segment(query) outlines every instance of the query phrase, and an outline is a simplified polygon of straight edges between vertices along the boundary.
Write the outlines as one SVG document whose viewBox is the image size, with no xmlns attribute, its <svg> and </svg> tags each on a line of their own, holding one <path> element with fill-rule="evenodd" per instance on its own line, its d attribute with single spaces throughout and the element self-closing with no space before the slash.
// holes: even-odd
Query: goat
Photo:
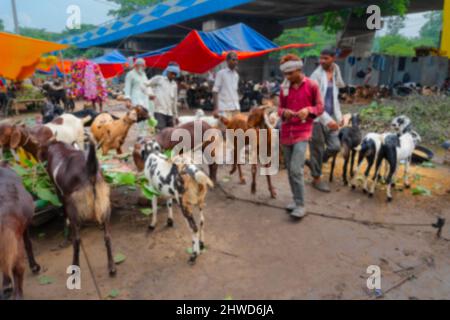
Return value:
<svg viewBox="0 0 450 320">
<path fill-rule="evenodd" d="M 212 127 L 213 127 L 217 128 L 219 124 L 219 120 L 212 116 L 206 116 L 203 110 L 201 109 L 197 109 L 195 115 L 193 116 L 182 116 L 178 118 L 179 124 L 180 125 L 181 125 L 199 120 L 203 121 L 207 123 Z"/>
<path fill-rule="evenodd" d="M 360 147 L 355 149 L 358 150 L 359 148 L 359 153 L 356 171 L 351 182 L 352 189 L 356 189 L 356 180 L 361 170 L 364 159 L 368 160 L 367 161 L 367 166 L 364 174 L 363 189 L 363 193 L 368 193 L 368 187 L 367 185 L 368 181 L 368 177 L 377 157 L 381 147 L 383 140 L 383 134 L 373 133 L 368 133 L 363 139 Z"/>
<path fill-rule="evenodd" d="M 0 124 L 0 158 L 3 157 L 3 152 L 6 150 L 10 150 L 10 143 L 11 137 L 14 127 L 15 126 L 5 123 L 4 124 Z"/>
<path fill-rule="evenodd" d="M 203 152 L 211 143 L 215 141 L 213 137 L 205 140 L 201 139 L 203 144 L 200 146 L 195 145 L 196 141 L 195 136 L 195 128 L 197 123 L 201 129 L 201 137 L 205 137 L 205 133 L 212 128 L 209 124 L 203 121 L 195 121 L 197 122 L 192 122 L 181 125 L 174 128 L 166 128 L 160 131 L 154 138 L 154 139 L 161 147 L 164 151 L 173 149 L 177 145 L 182 141 L 178 140 L 171 140 L 176 134 L 178 130 L 187 130 L 191 138 L 190 144 L 191 150 L 201 147 Z M 138 151 L 141 147 L 139 143 L 137 143 L 134 150 L 133 155 L 136 165 L 139 171 L 142 171 L 144 168 L 144 164 L 142 160 L 140 160 Z M 218 164 L 212 160 L 209 165 L 209 176 L 211 180 L 215 183 L 217 174 Z M 211 155 L 215 157 L 215 153 Z"/>
<path fill-rule="evenodd" d="M 41 270 L 39 264 L 35 261 L 28 229 L 34 214 L 34 204 L 33 199 L 23 186 L 21 180 L 14 171 L 0 164 L 0 266 L 0 270 L 3 274 L 3 286 L 2 291 L 5 296 L 11 290 L 10 286 L 12 283 L 12 295 L 14 299 L 23 299 L 24 261 L 26 252 L 30 268 L 35 275 Z"/>
<path fill-rule="evenodd" d="M 353 177 L 355 172 L 353 170 L 354 166 L 354 162 L 357 151 L 357 147 L 361 144 L 362 137 L 360 128 L 359 127 L 360 119 L 358 114 L 353 114 L 351 118 L 352 123 L 352 127 L 345 127 L 341 129 L 338 136 L 341 144 L 341 151 L 344 159 L 343 172 L 343 181 L 346 186 L 348 182 L 347 178 L 348 164 L 350 158 L 350 176 Z M 329 180 L 331 182 L 333 181 L 334 171 L 337 153 L 333 155 Z"/>
<path fill-rule="evenodd" d="M 213 187 L 214 185 L 210 178 L 202 171 L 188 161 L 180 156 L 176 157 L 179 161 L 173 161 L 169 159 L 161 153 L 161 146 L 155 141 L 149 141 L 141 144 L 141 148 L 139 152 L 141 160 L 145 162 L 145 167 L 144 171 L 145 175 L 148 180 L 148 186 L 158 192 L 158 196 L 153 196 L 152 201 L 152 220 L 148 227 L 150 232 L 155 229 L 157 221 L 157 198 L 162 197 L 166 199 L 168 210 L 168 216 L 167 225 L 173 227 L 173 214 L 172 207 L 174 199 L 179 204 L 183 215 L 187 221 L 192 233 L 193 244 L 191 256 L 189 260 L 193 264 L 204 247 L 204 217 L 203 212 L 205 205 L 205 198 L 209 187 Z M 199 208 L 200 218 L 200 227 L 198 228 L 194 217 L 193 210 L 195 206 Z"/>
<path fill-rule="evenodd" d="M 24 125 L 16 125 L 12 127 L 12 131 L 9 140 L 9 146 L 11 150 L 15 153 L 17 149 L 22 148 L 36 160 L 39 159 L 39 154 L 41 150 L 41 146 L 54 138 L 53 132 L 47 127 L 42 125 L 38 125 L 31 128 L 29 128 Z"/>
<path fill-rule="evenodd" d="M 266 130 L 267 134 L 266 144 L 267 144 L 265 149 L 269 157 L 273 157 L 272 150 L 272 145 L 273 131 L 276 124 L 278 120 L 278 117 L 273 115 L 278 115 L 278 114 L 275 108 L 262 106 L 251 109 L 250 113 L 248 117 L 247 122 L 248 130 L 255 130 L 257 139 L 257 150 L 252 150 L 259 155 L 261 142 L 260 139 L 260 130 Z M 254 195 L 256 192 L 256 176 L 258 165 L 256 164 L 252 164 L 252 178 L 251 191 Z M 266 175 L 269 191 L 272 198 L 276 198 L 276 192 L 272 184 L 270 175 Z M 280 147 L 277 144 L 277 153 Z M 265 166 L 270 168 L 270 163 Z"/>
<path fill-rule="evenodd" d="M 111 115 L 104 113 L 98 116 L 92 124 L 91 129 L 94 137 L 99 144 L 99 148 L 101 148 L 104 156 L 112 149 L 116 149 L 117 154 L 122 154 L 122 146 L 132 125 L 137 122 L 137 114 L 135 110 L 132 110 L 128 112 L 118 120 L 113 120 Z"/>
<path fill-rule="evenodd" d="M 44 146 L 39 161 L 47 161 L 46 169 L 56 188 L 58 197 L 63 204 L 65 217 L 69 222 L 72 234 L 73 252 L 73 265 L 79 266 L 80 230 L 82 222 L 87 221 L 96 222 L 104 227 L 104 238 L 107 251 L 108 264 L 108 268 L 110 276 L 114 276 L 116 272 L 115 264 L 113 260 L 110 231 L 110 216 L 111 212 L 110 203 L 110 190 L 109 186 L 105 181 L 102 175 L 96 153 L 95 145 L 91 140 L 86 157 L 84 152 L 76 149 L 70 145 L 61 142 L 53 141 Z"/>
<path fill-rule="evenodd" d="M 69 111 L 73 111 L 75 108 L 75 104 L 72 98 L 67 97 L 66 91 L 60 82 L 59 81 L 55 83 L 54 82 L 55 86 L 49 83 L 47 83 L 42 86 L 42 90 L 44 91 L 45 97 L 46 95 L 53 105 L 60 105 L 61 101 L 63 103 L 64 109 L 64 110 Z"/>
<path fill-rule="evenodd" d="M 46 103 L 41 111 L 43 118 L 43 123 L 45 124 L 49 123 L 59 116 L 60 116 L 66 112 L 62 109 L 50 103 Z M 88 119 L 89 116 L 89 121 L 85 121 L 84 124 L 85 127 L 91 127 L 93 122 L 100 113 L 99 113 L 92 109 L 85 109 L 79 111 L 68 113 L 80 119 Z M 115 121 L 119 118 L 111 115 Z"/>
<path fill-rule="evenodd" d="M 56 140 L 59 141 L 64 142 L 71 145 L 75 145 L 82 150 L 84 150 L 84 124 L 90 120 L 90 116 L 84 119 L 80 119 L 70 114 L 64 114 L 53 120 L 51 123 L 48 123 L 44 125 L 51 130 Z"/>
<path fill-rule="evenodd" d="M 241 113 L 235 115 L 230 119 L 219 115 L 219 120 L 225 125 L 226 129 L 234 131 L 241 129 L 245 134 L 249 128 L 248 125 L 248 116 Z M 241 165 L 238 160 L 240 156 L 242 150 L 238 150 L 238 143 L 236 135 L 233 142 L 234 148 L 233 156 L 234 155 L 233 163 L 230 175 L 234 174 L 238 170 L 240 182 L 242 184 L 246 184 L 246 181 L 243 175 Z M 249 145 L 249 141 L 248 137 L 245 137 L 245 145 Z"/>
<path fill-rule="evenodd" d="M 409 118 L 405 116 L 401 116 L 393 119 L 391 126 L 395 133 L 387 134 L 383 135 L 383 141 L 377 159 L 375 172 L 371 189 L 369 193 L 369 197 L 373 197 L 377 183 L 380 176 L 379 173 L 382 161 L 385 160 L 389 167 L 389 171 L 386 178 L 387 190 L 387 200 L 388 202 L 392 201 L 392 188 L 395 184 L 395 178 L 400 162 L 405 162 L 405 167 L 403 179 L 405 188 L 410 188 L 409 179 L 408 174 L 412 155 L 417 145 L 421 140 L 420 136 L 416 132 L 411 130 L 411 122 Z"/>
</svg>

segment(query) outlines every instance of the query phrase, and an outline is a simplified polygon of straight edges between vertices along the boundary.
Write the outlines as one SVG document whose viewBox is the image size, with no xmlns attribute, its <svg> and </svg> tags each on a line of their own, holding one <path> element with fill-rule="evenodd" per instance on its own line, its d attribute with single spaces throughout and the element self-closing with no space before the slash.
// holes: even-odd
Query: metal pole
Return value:
<svg viewBox="0 0 450 320">
<path fill-rule="evenodd" d="M 11 0 L 12 11 L 13 15 L 14 27 L 14 31 L 17 35 L 18 34 L 20 33 L 18 20 L 16 4 L 15 0 Z"/>
</svg>

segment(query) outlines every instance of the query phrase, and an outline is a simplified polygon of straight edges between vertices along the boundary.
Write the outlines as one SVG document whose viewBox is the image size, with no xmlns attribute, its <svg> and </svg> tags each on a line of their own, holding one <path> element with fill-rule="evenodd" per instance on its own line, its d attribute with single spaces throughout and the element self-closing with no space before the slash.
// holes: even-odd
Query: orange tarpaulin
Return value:
<svg viewBox="0 0 450 320">
<path fill-rule="evenodd" d="M 0 32 L 0 76 L 13 80 L 22 80 L 31 76 L 40 62 L 42 54 L 65 49 L 69 46 L 52 42 L 40 40 L 2 32 Z"/>
</svg>

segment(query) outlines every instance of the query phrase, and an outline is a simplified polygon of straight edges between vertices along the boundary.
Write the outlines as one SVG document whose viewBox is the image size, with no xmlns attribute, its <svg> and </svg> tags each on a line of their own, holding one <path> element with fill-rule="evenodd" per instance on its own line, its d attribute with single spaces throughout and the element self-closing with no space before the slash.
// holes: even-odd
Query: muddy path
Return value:
<svg viewBox="0 0 450 320">
<path fill-rule="evenodd" d="M 161 208 L 157 229 L 151 235 L 146 232 L 147 218 L 140 211 L 136 192 L 124 189 L 113 191 L 112 198 L 114 207 L 112 223 L 113 251 L 126 255 L 126 260 L 118 266 L 118 274 L 114 279 L 108 276 L 102 230 L 95 226 L 86 226 L 82 231 L 81 236 L 92 270 L 92 275 L 88 267 L 85 254 L 81 254 L 82 290 L 68 290 L 66 269 L 71 261 L 72 247 L 61 249 L 63 218 L 57 218 L 45 225 L 33 229 L 33 241 L 37 260 L 44 268 L 39 276 L 34 276 L 27 270 L 24 289 L 26 299 L 107 299 L 111 292 L 118 299 L 373 299 L 366 286 L 368 265 L 378 265 L 381 269 L 381 284 L 385 299 L 450 299 L 450 241 L 436 238 L 436 230 L 430 226 L 440 216 L 450 221 L 450 172 L 448 167 L 438 166 L 434 168 L 412 167 L 412 176 L 417 175 L 413 185 L 424 185 L 432 191 L 432 196 L 413 196 L 410 190 L 396 191 L 392 203 L 386 203 L 383 186 L 371 200 L 359 190 L 353 190 L 343 185 L 339 176 L 333 184 L 331 194 L 323 194 L 311 188 L 309 171 L 305 170 L 307 182 L 307 210 L 311 213 L 298 223 L 292 222 L 282 208 L 291 198 L 285 170 L 273 178 L 279 197 L 275 200 L 270 199 L 264 177 L 258 177 L 257 195 L 250 194 L 250 169 L 245 167 L 247 185 L 240 185 L 236 175 L 228 177 L 229 166 L 219 168 L 219 186 L 210 192 L 207 199 L 206 220 L 206 250 L 192 267 L 187 262 L 189 256 L 187 249 L 191 243 L 189 231 L 179 209 L 175 207 L 175 227 L 170 229 L 165 226 L 166 210 Z M 450 222 L 442 230 L 442 236 L 450 240 Z M 136 134 L 135 129 L 127 140 L 129 146 Z M 98 296 L 92 277 L 97 281 L 100 292 Z M 41 284 L 43 275 L 52 283 Z M 231 194 L 240 199 L 230 199 Z"/>
</svg>

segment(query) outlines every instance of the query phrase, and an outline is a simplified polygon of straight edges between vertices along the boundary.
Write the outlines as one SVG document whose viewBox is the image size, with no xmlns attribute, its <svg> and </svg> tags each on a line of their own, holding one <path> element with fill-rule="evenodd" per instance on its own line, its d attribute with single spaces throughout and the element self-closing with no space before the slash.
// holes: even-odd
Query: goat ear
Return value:
<svg viewBox="0 0 450 320">
<path fill-rule="evenodd" d="M 22 134 L 20 130 L 18 128 L 14 128 L 12 133 L 11 135 L 10 144 L 10 148 L 13 149 L 17 149 L 19 146 L 22 138 Z"/>
</svg>

